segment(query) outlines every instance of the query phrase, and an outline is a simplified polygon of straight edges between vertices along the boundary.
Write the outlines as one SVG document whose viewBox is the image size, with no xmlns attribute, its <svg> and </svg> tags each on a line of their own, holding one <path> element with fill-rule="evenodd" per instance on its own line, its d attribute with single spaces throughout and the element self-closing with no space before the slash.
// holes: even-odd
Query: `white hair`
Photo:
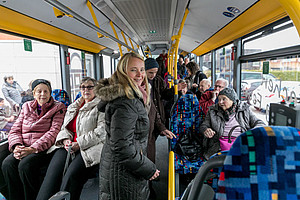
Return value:
<svg viewBox="0 0 300 200">
<path fill-rule="evenodd" d="M 208 79 L 202 79 L 200 83 L 203 81 L 204 82 L 208 85 L 211 86 L 211 81 Z"/>
<path fill-rule="evenodd" d="M 223 78 L 219 78 L 215 81 L 218 82 L 216 81 L 221 81 L 225 82 L 225 87 L 228 87 L 229 83 L 227 82 L 229 81 Z"/>
</svg>

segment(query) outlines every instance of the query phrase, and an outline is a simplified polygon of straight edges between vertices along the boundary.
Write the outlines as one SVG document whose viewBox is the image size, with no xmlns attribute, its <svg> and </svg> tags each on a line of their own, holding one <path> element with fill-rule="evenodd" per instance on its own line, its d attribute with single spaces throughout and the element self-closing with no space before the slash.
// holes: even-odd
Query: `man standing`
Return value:
<svg viewBox="0 0 300 200">
<path fill-rule="evenodd" d="M 225 88 L 228 87 L 228 81 L 224 79 L 220 78 L 221 79 L 217 79 L 214 86 L 214 90 L 212 91 L 207 91 L 204 93 L 202 95 L 199 101 L 200 106 L 202 107 L 203 111 L 205 114 L 206 115 L 210 106 L 216 103 L 217 98 L 220 91 L 221 91 Z"/>
</svg>

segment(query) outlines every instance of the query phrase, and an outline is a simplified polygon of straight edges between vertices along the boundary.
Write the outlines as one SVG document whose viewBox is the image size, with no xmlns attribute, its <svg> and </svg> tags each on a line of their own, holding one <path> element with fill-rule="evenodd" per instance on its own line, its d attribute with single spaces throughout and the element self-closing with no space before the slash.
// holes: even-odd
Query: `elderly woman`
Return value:
<svg viewBox="0 0 300 200">
<path fill-rule="evenodd" d="M 99 199 L 112 200 L 141 200 L 148 199 L 149 195 L 148 180 L 152 180 L 159 176 L 159 172 L 153 162 L 147 158 L 146 153 L 147 142 L 149 131 L 149 120 L 145 105 L 149 105 L 150 97 L 150 92 L 145 71 L 145 65 L 142 57 L 133 52 L 124 55 L 119 62 L 116 71 L 111 78 L 101 80 L 96 88 L 97 94 L 101 99 L 108 102 L 105 113 L 107 137 L 101 156 L 100 171 L 100 190 Z"/>
<path fill-rule="evenodd" d="M 217 152 L 221 150 L 228 150 L 233 142 L 226 144 L 221 149 L 220 143 L 228 142 L 228 135 L 230 131 L 233 127 L 238 126 L 232 130 L 232 136 L 237 137 L 243 132 L 252 128 L 265 125 L 264 122 L 256 118 L 256 117 L 249 108 L 249 105 L 245 102 L 241 102 L 238 100 L 236 92 L 230 88 L 226 88 L 219 92 L 218 99 L 218 104 L 212 105 L 209 109 L 204 121 L 200 127 L 200 133 L 204 134 L 204 156 L 207 158 Z M 225 140 L 222 138 L 226 138 Z"/>
<path fill-rule="evenodd" d="M 96 85 L 96 80 L 90 77 L 86 77 L 81 80 L 80 88 L 82 96 L 69 106 L 66 113 L 63 125 L 56 139 L 56 146 L 61 148 L 56 150 L 54 155 L 47 170 L 46 176 L 40 189 L 37 199 L 44 200 L 48 199 L 61 189 L 62 190 L 70 192 L 71 196 L 71 200 L 79 199 L 83 186 L 89 177 L 94 177 L 98 173 L 101 153 L 106 135 L 105 127 L 104 109 L 100 111 L 96 106 L 100 103 L 100 99 L 96 97 L 93 89 Z M 74 158 L 72 160 L 64 176 L 63 174 L 64 168 L 67 156 L 68 147 L 71 147 L 71 152 Z"/>
<path fill-rule="evenodd" d="M 51 94 L 51 86 L 49 81 L 42 79 L 37 79 L 32 84 L 34 100 L 25 103 L 18 118 L 14 124 L 8 136 L 9 149 L 12 153 L 3 161 L 2 166 L 3 175 L 8 186 L 8 190 L 9 194 L 8 199 L 13 200 L 19 200 L 23 199 L 30 200 L 35 199 L 40 185 L 40 169 L 48 165 L 51 159 L 51 154 L 47 154 L 47 150 L 54 144 L 56 136 L 60 130 L 66 110 L 65 105 L 52 99 Z"/>
</svg>

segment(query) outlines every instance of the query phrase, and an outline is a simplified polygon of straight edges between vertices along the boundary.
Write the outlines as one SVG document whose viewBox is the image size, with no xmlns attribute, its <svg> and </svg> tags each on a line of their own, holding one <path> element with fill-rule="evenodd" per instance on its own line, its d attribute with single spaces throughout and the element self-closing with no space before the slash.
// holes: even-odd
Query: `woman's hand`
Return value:
<svg viewBox="0 0 300 200">
<path fill-rule="evenodd" d="M 80 149 L 79 144 L 78 146 L 78 142 L 73 142 L 72 145 L 72 149 L 71 147 L 72 153 L 74 153 Z"/>
<path fill-rule="evenodd" d="M 214 132 L 211 128 L 208 128 L 204 131 L 204 135 L 208 138 L 212 138 L 215 134 L 215 130 Z"/>
<path fill-rule="evenodd" d="M 159 175 L 160 172 L 157 168 L 156 171 L 154 174 L 149 180 L 153 180 L 157 178 Z"/>
<path fill-rule="evenodd" d="M 66 150 L 67 152 L 70 145 L 71 147 L 72 145 L 72 141 L 70 139 L 67 139 L 63 140 L 64 147 Z"/>
<path fill-rule="evenodd" d="M 166 129 L 167 130 L 161 131 L 161 135 L 165 135 L 168 139 L 173 139 L 173 137 L 176 138 L 176 136 L 170 131 Z"/>
<path fill-rule="evenodd" d="M 14 152 L 13 150 L 14 156 L 15 158 L 20 160 L 25 157 L 31 154 L 37 152 L 35 151 L 37 150 L 32 147 L 26 147 L 22 145 L 17 145 L 14 150 Z"/>
</svg>

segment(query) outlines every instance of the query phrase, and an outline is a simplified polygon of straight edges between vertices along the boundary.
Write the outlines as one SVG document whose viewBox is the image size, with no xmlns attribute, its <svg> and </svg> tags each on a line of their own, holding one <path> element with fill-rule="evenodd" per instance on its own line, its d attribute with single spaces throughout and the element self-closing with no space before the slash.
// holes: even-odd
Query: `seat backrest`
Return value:
<svg viewBox="0 0 300 200">
<path fill-rule="evenodd" d="M 237 138 L 227 155 L 224 164 L 219 180 L 218 187 L 217 199 L 252 199 L 265 200 L 300 199 L 300 130 L 292 127 L 274 126 L 269 127 L 262 127 L 253 129 L 246 132 Z"/>
<path fill-rule="evenodd" d="M 201 110 L 198 100 L 195 95 L 189 94 L 185 94 L 180 97 L 177 102 L 174 108 L 170 123 L 171 125 L 170 130 L 177 136 L 171 140 L 171 150 L 174 151 L 177 142 L 181 135 L 181 134 L 185 134 L 191 131 L 191 132 L 199 134 L 199 129 L 201 122 L 200 116 Z M 199 162 L 192 163 L 183 158 L 182 156 L 175 154 L 175 171 L 183 174 L 190 173 L 196 173 L 203 161 L 199 158 Z M 198 163 L 201 162 L 201 164 Z"/>
<path fill-rule="evenodd" d="M 65 104 L 65 105 L 67 108 L 70 104 L 70 99 L 68 94 L 65 90 L 61 89 L 55 89 L 53 90 L 52 91 L 51 96 L 56 100 L 64 104 Z"/>
</svg>

